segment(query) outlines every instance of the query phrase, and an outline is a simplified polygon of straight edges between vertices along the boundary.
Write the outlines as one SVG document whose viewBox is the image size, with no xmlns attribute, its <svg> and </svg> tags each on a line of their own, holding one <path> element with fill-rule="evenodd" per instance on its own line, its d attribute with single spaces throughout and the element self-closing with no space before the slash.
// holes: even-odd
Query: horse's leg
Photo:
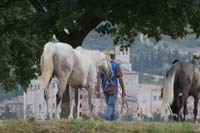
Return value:
<svg viewBox="0 0 200 133">
<path fill-rule="evenodd" d="M 47 120 L 50 119 L 49 108 L 49 95 L 48 90 L 49 82 L 51 81 L 51 77 L 45 76 L 43 80 L 44 85 L 43 83 L 44 87 L 45 85 L 44 90 L 44 97 L 46 104 L 46 118 Z"/>
<path fill-rule="evenodd" d="M 194 117 L 194 123 L 197 124 L 198 122 L 197 118 L 198 108 L 198 100 L 199 100 L 198 96 L 195 96 L 194 99 L 194 111 L 193 109 Z"/>
<path fill-rule="evenodd" d="M 88 92 L 88 100 L 90 113 L 89 116 L 94 117 L 93 114 L 93 109 L 92 98 L 92 94 L 93 88 L 94 87 L 90 86 L 87 88 Z"/>
<path fill-rule="evenodd" d="M 56 95 L 56 114 L 58 119 L 59 117 L 57 113 L 57 109 L 60 104 L 60 102 L 61 102 L 63 97 L 63 93 L 64 93 L 66 88 L 67 82 L 69 75 L 70 74 L 66 74 L 64 71 L 62 75 L 62 77 L 61 75 L 58 79 L 59 83 L 59 87 L 58 91 Z"/>
<path fill-rule="evenodd" d="M 182 90 L 185 92 L 182 92 L 183 94 L 181 98 L 181 100 L 183 104 L 179 105 L 181 106 L 180 109 L 181 107 L 180 112 L 180 117 L 181 121 L 185 121 L 187 112 L 187 101 L 188 93 L 187 89 Z M 191 88 L 189 85 L 187 88 Z"/>
<path fill-rule="evenodd" d="M 182 117 L 183 113 L 183 108 L 181 108 L 179 112 L 179 121 L 183 121 L 183 115 Z"/>
<path fill-rule="evenodd" d="M 182 116 L 181 109 L 178 109 L 177 121 L 180 121 L 178 122 L 182 121 Z"/>
<path fill-rule="evenodd" d="M 46 103 L 46 118 L 47 120 L 50 119 L 49 108 L 49 97 L 48 90 L 46 88 L 44 91 L 44 96 Z"/>
<path fill-rule="evenodd" d="M 70 113 L 68 117 L 69 119 L 73 119 L 73 111 L 75 104 L 75 89 L 77 88 L 69 87 L 70 101 Z"/>
<path fill-rule="evenodd" d="M 46 104 L 46 112 L 45 110 L 46 115 L 46 119 L 50 119 L 49 108 L 49 96 L 48 91 L 49 83 L 51 80 L 52 76 L 52 72 L 48 71 L 46 73 L 42 75 L 41 88 L 45 89 L 44 90 L 44 97 Z"/>
<path fill-rule="evenodd" d="M 59 97 L 59 93 L 58 92 L 60 91 L 57 91 L 56 98 L 56 115 L 55 115 L 57 119 L 61 117 L 59 115 L 58 112 L 58 106 L 61 100 Z"/>
<path fill-rule="evenodd" d="M 187 100 L 186 98 L 184 105 L 183 113 L 184 115 L 183 121 L 184 120 L 185 122 L 186 118 L 187 113 L 188 115 L 187 104 Z"/>
<path fill-rule="evenodd" d="M 56 117 L 59 118 L 58 111 L 57 113 L 58 109 L 58 108 L 62 100 L 63 94 L 65 90 L 64 87 L 65 89 L 66 83 L 63 81 L 62 81 L 58 84 L 61 84 L 58 86 L 60 86 L 58 91 L 56 95 Z"/>
</svg>

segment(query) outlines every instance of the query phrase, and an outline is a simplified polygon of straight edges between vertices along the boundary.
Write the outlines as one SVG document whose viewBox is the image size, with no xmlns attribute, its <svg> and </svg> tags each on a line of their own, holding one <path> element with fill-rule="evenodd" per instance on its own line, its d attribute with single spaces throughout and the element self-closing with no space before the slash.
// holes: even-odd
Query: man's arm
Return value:
<svg viewBox="0 0 200 133">
<path fill-rule="evenodd" d="M 121 68 L 119 66 L 118 68 L 118 73 L 117 71 L 118 75 L 117 73 L 118 77 L 120 86 L 122 89 L 122 97 L 126 96 L 124 84 L 122 76 Z"/>
</svg>

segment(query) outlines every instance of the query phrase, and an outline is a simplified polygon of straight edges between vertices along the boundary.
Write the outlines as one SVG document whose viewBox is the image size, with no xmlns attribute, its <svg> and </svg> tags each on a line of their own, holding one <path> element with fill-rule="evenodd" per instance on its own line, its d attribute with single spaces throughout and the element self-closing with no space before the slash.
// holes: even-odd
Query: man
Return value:
<svg viewBox="0 0 200 133">
<path fill-rule="evenodd" d="M 119 82 L 122 89 L 122 97 L 124 97 L 126 95 L 124 85 L 124 81 L 123 83 L 121 68 L 120 70 L 119 63 L 118 65 L 115 61 L 115 51 L 113 50 L 109 50 L 108 53 L 110 55 L 112 68 L 113 72 L 113 79 L 110 81 L 108 81 L 104 73 L 99 72 L 97 78 L 97 82 L 96 97 L 99 98 L 100 96 L 100 83 L 102 86 L 105 97 L 105 101 L 106 101 L 107 108 L 105 112 L 102 116 L 102 119 L 107 120 L 114 120 L 115 109 L 115 105 L 117 100 L 118 92 L 118 82 L 117 77 L 119 80 Z"/>
</svg>

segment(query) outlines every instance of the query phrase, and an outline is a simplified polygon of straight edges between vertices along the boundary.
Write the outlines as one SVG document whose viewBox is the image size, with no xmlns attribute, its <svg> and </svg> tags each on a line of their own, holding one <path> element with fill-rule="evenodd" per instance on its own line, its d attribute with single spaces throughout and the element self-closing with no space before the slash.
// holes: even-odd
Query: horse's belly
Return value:
<svg viewBox="0 0 200 133">
<path fill-rule="evenodd" d="M 73 76 L 69 76 L 71 77 L 69 78 L 67 83 L 71 85 L 71 86 L 78 87 L 82 87 L 82 88 L 86 86 L 85 82 L 84 81 L 81 77 L 82 76 L 75 76 L 77 77 Z"/>
<path fill-rule="evenodd" d="M 69 79 L 67 83 L 72 86 L 75 87 L 83 88 L 84 86 L 82 82 L 80 81 L 70 80 Z"/>
</svg>

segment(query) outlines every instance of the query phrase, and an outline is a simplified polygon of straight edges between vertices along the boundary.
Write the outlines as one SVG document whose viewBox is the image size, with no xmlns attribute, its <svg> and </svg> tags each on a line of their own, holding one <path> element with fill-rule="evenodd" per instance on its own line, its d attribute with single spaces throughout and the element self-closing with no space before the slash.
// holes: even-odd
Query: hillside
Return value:
<svg viewBox="0 0 200 133">
<path fill-rule="evenodd" d="M 130 54 L 132 66 L 133 66 L 133 70 L 143 73 L 149 73 L 164 76 L 172 61 L 176 59 L 183 60 L 191 60 L 192 56 L 192 52 L 199 49 L 200 47 L 200 39 L 196 39 L 194 35 L 191 35 L 181 39 L 174 40 L 167 36 L 162 36 L 162 39 L 158 42 L 151 42 L 155 44 L 152 45 L 142 44 L 140 40 L 139 35 L 136 39 L 130 50 L 131 52 Z M 84 47 L 91 49 L 108 50 L 106 49 L 114 48 L 112 40 L 112 37 L 108 35 L 102 36 L 95 32 L 91 32 L 86 38 L 84 41 L 83 46 Z"/>
</svg>

